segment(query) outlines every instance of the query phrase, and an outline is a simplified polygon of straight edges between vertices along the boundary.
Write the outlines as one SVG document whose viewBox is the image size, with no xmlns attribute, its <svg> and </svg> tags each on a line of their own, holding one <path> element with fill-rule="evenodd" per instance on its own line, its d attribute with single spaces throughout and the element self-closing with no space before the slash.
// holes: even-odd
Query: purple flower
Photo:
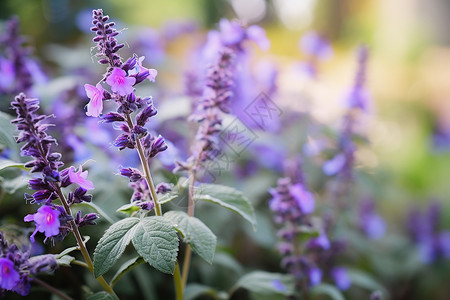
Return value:
<svg viewBox="0 0 450 300">
<path fill-rule="evenodd" d="M 282 283 L 280 279 L 274 279 L 272 282 L 272 286 L 277 290 L 281 292 L 285 292 L 286 290 L 286 286 Z"/>
<path fill-rule="evenodd" d="M 323 164 L 322 169 L 325 174 L 329 176 L 335 175 L 336 174 L 340 172 L 343 168 L 346 162 L 346 159 L 344 154 L 342 153 L 338 153 L 340 154 L 335 155 L 332 159 L 328 160 Z"/>
<path fill-rule="evenodd" d="M 34 221 L 36 225 L 36 229 L 30 237 L 30 241 L 34 242 L 34 238 L 35 234 L 39 231 L 40 232 L 45 233 L 46 238 L 58 235 L 59 234 L 60 222 L 59 218 L 60 214 L 61 214 L 59 210 L 52 209 L 52 207 L 45 205 L 40 207 L 36 213 L 32 215 L 30 214 L 24 217 L 24 221 L 27 222 Z"/>
<path fill-rule="evenodd" d="M 294 197 L 298 204 L 304 214 L 309 214 L 313 212 L 315 208 L 315 201 L 313 195 L 303 187 L 303 185 L 299 183 L 296 184 L 291 186 L 289 190 L 291 195 Z"/>
<path fill-rule="evenodd" d="M 157 70 L 153 69 L 148 69 L 142 66 L 142 62 L 145 58 L 145 56 L 142 56 L 137 59 L 137 62 L 134 68 L 129 71 L 129 74 L 132 75 L 136 75 L 144 73 L 148 73 L 145 79 L 147 79 L 151 82 L 155 82 L 155 81 L 157 74 Z"/>
<path fill-rule="evenodd" d="M 309 279 L 310 285 L 313 286 L 317 285 L 321 283 L 323 274 L 322 270 L 316 267 L 310 267 L 307 272 Z"/>
<path fill-rule="evenodd" d="M 87 110 L 86 115 L 88 116 L 97 117 L 102 113 L 103 107 L 103 94 L 104 90 L 99 82 L 95 87 L 89 84 L 84 85 L 86 93 L 90 100 L 90 101 L 87 105 Z"/>
<path fill-rule="evenodd" d="M 19 272 L 14 268 L 14 264 L 10 259 L 1 257 L 3 258 L 0 258 L 0 286 L 2 289 L 9 290 L 13 290 L 19 282 L 20 278 Z"/>
<path fill-rule="evenodd" d="M 359 210 L 359 225 L 360 227 L 370 239 L 379 239 L 385 234 L 386 230 L 386 224 L 384 220 L 381 216 L 376 213 L 375 206 L 374 202 L 370 199 L 361 202 Z"/>
<path fill-rule="evenodd" d="M 312 239 L 307 243 L 308 248 L 320 248 L 324 250 L 326 250 L 330 249 L 331 244 L 325 232 L 326 231 L 321 231 L 318 237 Z"/>
<path fill-rule="evenodd" d="M 332 269 L 331 274 L 332 277 L 335 282 L 337 287 L 341 290 L 345 291 L 346 290 L 351 287 L 352 282 L 347 269 L 343 267 L 336 267 Z"/>
<path fill-rule="evenodd" d="M 86 190 L 92 190 L 94 189 L 94 185 L 92 181 L 86 179 L 88 175 L 88 171 L 83 172 L 82 167 L 80 164 L 79 170 L 76 173 L 74 167 L 72 167 L 68 170 L 68 174 L 71 183 L 75 183 L 79 185 L 82 188 Z"/>
<path fill-rule="evenodd" d="M 332 57 L 333 53 L 333 50 L 331 46 L 329 41 L 314 31 L 310 31 L 303 35 L 299 42 L 299 46 L 307 55 L 315 57 L 320 60 L 326 60 Z"/>
<path fill-rule="evenodd" d="M 247 32 L 246 32 L 249 39 L 254 41 L 258 46 L 261 50 L 265 51 L 269 50 L 270 46 L 270 41 L 267 37 L 264 29 L 259 26 L 255 25 L 253 25 L 248 28 L 247 27 Z"/>
<path fill-rule="evenodd" d="M 117 93 L 122 96 L 125 96 L 133 92 L 134 89 L 133 86 L 136 82 L 136 78 L 132 77 L 128 77 L 126 76 L 126 72 L 120 68 L 116 67 L 115 67 L 111 73 L 107 78 L 106 81 L 111 87 L 112 91 Z"/>
</svg>

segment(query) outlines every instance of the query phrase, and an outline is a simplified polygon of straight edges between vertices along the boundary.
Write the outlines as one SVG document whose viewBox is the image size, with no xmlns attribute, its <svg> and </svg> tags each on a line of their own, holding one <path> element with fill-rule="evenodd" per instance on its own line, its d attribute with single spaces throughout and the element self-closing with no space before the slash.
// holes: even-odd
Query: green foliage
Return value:
<svg viewBox="0 0 450 300">
<path fill-rule="evenodd" d="M 85 299 L 90 300 L 116 300 L 119 299 L 115 296 L 108 293 L 104 291 L 102 291 L 89 296 Z"/>
<path fill-rule="evenodd" d="M 163 215 L 170 220 L 175 228 L 181 233 L 183 237 L 185 242 L 191 246 L 193 251 L 196 253 L 206 261 L 211 264 L 213 260 L 215 251 L 217 238 L 211 230 L 202 222 L 197 218 L 188 216 L 187 214 L 181 211 L 169 211 Z"/>
<path fill-rule="evenodd" d="M 27 170 L 27 168 L 25 168 L 23 163 L 19 163 L 8 159 L 0 159 L 0 171 L 1 171 L 7 168 L 17 168 L 23 170 Z"/>
<path fill-rule="evenodd" d="M 158 270 L 164 273 L 173 274 L 174 271 L 178 248 L 178 241 L 177 232 L 169 221 L 163 217 L 157 216 L 153 216 L 142 219 L 136 226 L 135 230 L 132 235 L 132 242 L 137 252 L 143 257 L 145 261 Z"/>
<path fill-rule="evenodd" d="M 217 204 L 230 210 L 242 216 L 246 220 L 251 223 L 254 229 L 256 226 L 256 220 L 254 210 L 249 200 L 239 191 L 231 187 L 221 185 L 213 184 L 201 184 L 195 189 L 194 196 L 194 201 L 199 201 L 197 200 L 205 201 Z"/>
<path fill-rule="evenodd" d="M 126 218 L 114 224 L 108 229 L 100 240 L 94 252 L 94 274 L 97 278 L 107 272 L 123 253 L 131 240 L 136 230 L 136 226 L 139 222 L 139 218 Z"/>
<path fill-rule="evenodd" d="M 310 294 L 314 296 L 323 295 L 327 295 L 330 299 L 335 300 L 346 300 L 339 289 L 337 289 L 334 285 L 322 283 L 315 286 L 310 290 Z"/>
<path fill-rule="evenodd" d="M 135 267 L 145 262 L 143 258 L 140 255 L 129 260 L 122 264 L 122 265 L 118 270 L 111 280 L 111 285 L 114 286 L 119 280 L 123 275 Z"/>
<path fill-rule="evenodd" d="M 353 269 L 349 269 L 348 272 L 351 279 L 352 285 L 359 286 L 359 287 L 364 288 L 370 291 L 379 291 L 383 293 L 383 295 L 387 295 L 387 292 L 385 288 L 376 280 L 370 275 L 369 274 L 359 270 Z"/>
<path fill-rule="evenodd" d="M 294 295 L 295 291 L 295 285 L 294 280 L 292 276 L 276 273 L 272 273 L 259 271 L 255 271 L 245 275 L 239 279 L 233 288 L 231 294 L 241 287 L 249 291 L 255 296 L 259 298 L 264 297 L 270 297 L 270 299 L 277 299 L 274 297 L 280 297 L 282 300 L 281 296 L 285 297 L 289 296 Z"/>
<path fill-rule="evenodd" d="M 0 113 L 0 143 L 3 147 L 0 146 L 0 148 L 7 148 L 12 149 L 11 154 L 13 162 L 14 161 L 19 161 L 19 148 L 13 136 L 17 133 L 16 132 L 15 126 L 10 123 L 12 119 L 12 117 L 5 113 L 1 112 Z"/>
</svg>

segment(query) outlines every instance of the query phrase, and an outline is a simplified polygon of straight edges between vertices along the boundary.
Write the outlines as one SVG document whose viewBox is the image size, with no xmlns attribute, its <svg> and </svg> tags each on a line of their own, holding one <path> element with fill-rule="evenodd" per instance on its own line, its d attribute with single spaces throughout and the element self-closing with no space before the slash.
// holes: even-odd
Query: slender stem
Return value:
<svg viewBox="0 0 450 300">
<path fill-rule="evenodd" d="M 80 250 L 87 265 L 91 273 L 94 274 L 94 269 L 93 264 L 88 251 L 85 245 L 77 225 L 74 220 L 70 221 L 69 222 L 72 228 L 72 231 L 75 237 Z M 56 192 L 62 203 L 67 214 L 71 216 L 70 208 L 66 199 L 59 186 L 55 186 Z M 104 290 L 111 294 L 115 294 L 114 290 L 111 287 L 104 279 L 101 275 L 95 279 L 100 283 Z"/>
<path fill-rule="evenodd" d="M 158 200 L 154 184 L 152 179 L 148 161 L 147 160 L 141 143 L 139 139 L 137 139 L 136 143 L 137 149 L 143 169 L 144 169 L 145 177 L 153 199 L 155 206 L 155 211 L 157 216 L 162 216 L 161 207 L 159 203 L 158 204 Z M 134 126 L 133 123 L 129 114 L 125 114 L 126 116 L 127 122 L 131 130 Z"/>
<path fill-rule="evenodd" d="M 52 286 L 37 278 L 33 278 L 33 282 L 34 282 L 40 285 L 48 290 L 54 294 L 65 300 L 75 300 L 64 293 Z"/>
<path fill-rule="evenodd" d="M 189 179 L 190 179 L 189 184 L 189 188 L 188 211 L 188 215 L 192 217 L 193 216 L 194 216 L 195 207 L 194 198 L 194 187 L 196 179 L 196 173 L 195 168 L 196 166 L 192 167 L 194 168 L 191 168 Z M 183 287 L 187 286 L 186 285 L 189 272 L 191 259 L 192 255 L 192 251 L 191 247 L 187 244 L 186 246 L 184 259 L 183 263 L 182 278 Z"/>
<path fill-rule="evenodd" d="M 86 268 L 89 269 L 88 263 L 87 265 L 85 262 L 84 262 L 76 260 L 75 259 L 72 263 L 72 264 L 81 266 Z"/>
<path fill-rule="evenodd" d="M 182 283 L 180 275 L 180 271 L 178 263 L 178 261 L 175 266 L 174 276 L 174 280 L 176 296 L 176 300 L 183 300 L 183 292 L 184 288 Z"/>
</svg>

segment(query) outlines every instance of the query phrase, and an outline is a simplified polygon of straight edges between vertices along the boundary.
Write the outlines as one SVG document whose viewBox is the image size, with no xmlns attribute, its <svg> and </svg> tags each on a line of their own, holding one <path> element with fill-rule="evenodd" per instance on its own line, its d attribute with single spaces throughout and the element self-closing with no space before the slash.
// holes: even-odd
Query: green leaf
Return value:
<svg viewBox="0 0 450 300">
<path fill-rule="evenodd" d="M 75 262 L 75 257 L 73 257 L 69 255 L 65 255 L 61 257 L 58 257 L 57 255 L 56 260 L 58 265 L 61 266 L 70 266 L 70 265 L 74 260 Z"/>
<path fill-rule="evenodd" d="M 170 220 L 175 228 L 183 235 L 184 241 L 192 247 L 192 250 L 206 261 L 211 264 L 213 260 L 216 246 L 217 239 L 213 232 L 201 221 L 197 218 L 188 216 L 185 212 L 179 211 L 169 211 L 163 215 Z"/>
<path fill-rule="evenodd" d="M 85 299 L 90 300 L 117 300 L 120 299 L 115 296 L 104 291 L 102 291 L 89 296 Z"/>
<path fill-rule="evenodd" d="M 56 259 L 62 258 L 64 256 L 74 251 L 79 249 L 79 247 L 78 246 L 74 246 L 66 249 L 60 253 L 55 255 L 56 257 Z M 90 236 L 84 236 L 84 244 L 85 244 L 90 240 Z"/>
<path fill-rule="evenodd" d="M 202 184 L 195 188 L 194 197 L 195 201 L 199 200 L 211 202 L 217 204 L 230 210 L 240 215 L 245 219 L 252 224 L 254 230 L 256 226 L 256 220 L 254 210 L 249 200 L 239 191 L 233 188 L 226 186 L 214 184 Z"/>
<path fill-rule="evenodd" d="M 27 170 L 29 169 L 25 168 L 23 163 L 14 162 L 14 161 L 7 159 L 0 159 L 0 171 L 7 168 L 17 168 L 23 170 Z"/>
<path fill-rule="evenodd" d="M 128 215 L 132 215 L 134 212 L 139 211 L 140 207 L 139 207 L 132 203 L 127 204 L 123 205 L 116 210 L 118 212 L 120 212 Z"/>
<path fill-rule="evenodd" d="M 77 203 L 72 206 L 76 207 L 79 206 L 83 207 L 87 207 L 91 209 L 99 215 L 100 217 L 105 219 L 108 223 L 113 224 L 116 222 L 116 221 L 107 214 L 104 210 L 94 203 L 92 202 L 80 202 L 82 203 Z"/>
<path fill-rule="evenodd" d="M 362 288 L 368 289 L 370 291 L 380 291 L 385 295 L 387 296 L 388 294 L 387 290 L 378 282 L 370 275 L 365 272 L 359 270 L 353 269 L 349 269 L 348 272 L 350 278 L 352 283 L 352 285 L 358 286 Z"/>
<path fill-rule="evenodd" d="M 160 204 L 164 204 L 169 202 L 177 198 L 179 196 L 176 194 L 167 193 L 163 195 L 159 198 L 158 199 L 158 203 Z"/>
<path fill-rule="evenodd" d="M 111 280 L 110 285 L 113 286 L 120 280 L 120 278 L 135 267 L 145 262 L 145 260 L 140 256 L 131 259 L 127 261 L 123 264 L 122 265 L 116 273 Z"/>
<path fill-rule="evenodd" d="M 27 176 L 20 175 L 16 177 L 11 179 L 8 179 L 0 177 L 1 181 L 2 181 L 1 185 L 4 190 L 8 193 L 11 194 L 15 193 L 19 189 L 27 186 L 30 178 Z"/>
<path fill-rule="evenodd" d="M 310 294 L 314 296 L 321 295 L 328 295 L 331 299 L 336 300 L 345 300 L 344 296 L 342 295 L 341 291 L 334 286 L 330 284 L 328 284 L 322 283 L 315 286 L 310 290 Z"/>
<path fill-rule="evenodd" d="M 278 295 L 289 296 L 295 294 L 295 283 L 293 277 L 288 275 L 276 273 L 272 273 L 260 271 L 255 271 L 241 277 L 238 281 L 234 286 L 232 290 L 234 292 L 239 288 L 243 288 L 248 290 L 255 294 L 263 296 L 272 296 Z"/>
<path fill-rule="evenodd" d="M 15 140 L 14 136 L 16 133 L 16 129 L 14 125 L 10 123 L 12 119 L 12 117 L 4 112 L 0 112 L 0 145 L 2 145 L 6 148 L 8 148 L 12 149 L 12 151 L 11 155 L 13 156 L 13 160 L 19 160 L 19 154 L 18 156 L 19 149 L 18 145 Z"/>
<path fill-rule="evenodd" d="M 99 277 L 108 271 L 123 253 L 126 247 L 134 235 L 139 223 L 139 218 L 126 218 L 114 224 L 108 228 L 103 236 L 100 240 L 94 252 L 94 273 L 95 277 Z"/>
<path fill-rule="evenodd" d="M 184 300 L 193 300 L 197 298 L 202 295 L 209 295 L 214 297 L 217 293 L 212 287 L 207 286 L 199 284 L 190 284 L 186 286 L 183 297 Z"/>
<path fill-rule="evenodd" d="M 178 241 L 177 232 L 169 221 L 163 217 L 159 216 L 152 216 L 142 219 L 136 227 L 135 232 L 132 238 L 132 243 L 139 254 L 143 257 L 145 261 L 158 270 L 165 273 L 173 274 L 175 268 L 175 264 L 178 248 Z"/>
</svg>

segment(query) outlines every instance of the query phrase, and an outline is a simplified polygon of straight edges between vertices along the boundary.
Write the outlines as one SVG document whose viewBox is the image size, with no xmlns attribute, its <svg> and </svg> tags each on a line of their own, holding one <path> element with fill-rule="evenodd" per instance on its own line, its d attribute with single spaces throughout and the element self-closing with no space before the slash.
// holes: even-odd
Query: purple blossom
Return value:
<svg viewBox="0 0 450 300">
<path fill-rule="evenodd" d="M 317 32 L 311 31 L 303 35 L 299 42 L 299 48 L 306 54 L 314 57 L 320 60 L 326 60 L 332 57 L 333 53 L 333 50 L 330 43 L 327 39 L 317 33 Z"/>
<path fill-rule="evenodd" d="M 88 97 L 89 97 L 90 101 L 87 105 L 87 110 L 86 115 L 88 116 L 97 117 L 102 114 L 103 106 L 103 95 L 104 91 L 100 83 L 98 83 L 95 87 L 91 85 L 87 84 L 84 85 L 85 90 Z"/>
<path fill-rule="evenodd" d="M 337 153 L 339 154 L 335 155 L 332 159 L 328 160 L 323 164 L 322 169 L 325 174 L 329 176 L 332 176 L 339 173 L 343 168 L 345 164 L 346 160 L 345 155 L 342 153 Z"/>
<path fill-rule="evenodd" d="M 139 76 L 137 75 L 145 73 L 146 75 L 144 80 L 147 79 L 151 82 L 155 82 L 158 71 L 154 69 L 149 69 L 142 66 L 142 62 L 145 58 L 145 56 L 143 56 L 138 58 L 136 64 L 134 68 L 129 71 L 129 74 Z"/>
<path fill-rule="evenodd" d="M 34 242 L 34 237 L 37 232 L 45 233 L 46 238 L 49 238 L 53 236 L 57 236 L 60 232 L 60 222 L 59 218 L 60 214 L 61 214 L 59 210 L 54 209 L 49 206 L 45 205 L 40 207 L 36 213 L 32 215 L 30 214 L 24 217 L 24 221 L 27 222 L 34 221 L 36 225 L 36 229 L 30 237 L 30 241 Z"/>
<path fill-rule="evenodd" d="M 363 201 L 360 205 L 359 214 L 359 226 L 369 238 L 374 239 L 379 239 L 385 234 L 386 230 L 386 224 L 383 218 L 376 213 L 374 202 L 370 200 Z"/>
<path fill-rule="evenodd" d="M 357 71 L 355 77 L 355 81 L 353 86 L 351 90 L 346 97 L 346 106 L 351 109 L 359 109 L 365 112 L 368 112 L 370 107 L 371 101 L 369 93 L 365 86 L 366 72 L 367 72 L 368 48 L 363 45 L 358 48 L 357 53 L 357 63 L 358 61 Z"/>
<path fill-rule="evenodd" d="M 323 275 L 323 273 L 321 269 L 317 267 L 310 267 L 307 272 L 310 284 L 312 287 L 317 285 L 321 283 Z"/>
<path fill-rule="evenodd" d="M 14 268 L 14 263 L 10 260 L 7 258 L 2 258 L 4 257 L 0 258 L 0 287 L 5 290 L 12 290 L 16 287 L 19 282 L 20 278 L 19 272 Z"/>
<path fill-rule="evenodd" d="M 344 291 L 348 289 L 349 289 L 352 284 L 352 282 L 348 272 L 347 268 L 341 267 L 334 267 L 331 271 L 331 275 L 336 284 L 336 285 L 339 289 Z"/>
<path fill-rule="evenodd" d="M 297 202 L 298 205 L 304 214 L 309 214 L 313 212 L 315 208 L 315 201 L 313 195 L 303 187 L 303 185 L 299 183 L 296 184 L 291 186 L 289 190 L 290 193 L 294 198 Z"/>
<path fill-rule="evenodd" d="M 110 85 L 113 92 L 115 92 L 122 96 L 125 96 L 133 92 L 134 89 L 133 86 L 136 82 L 136 78 L 132 77 L 127 77 L 125 71 L 119 68 L 115 67 L 111 73 L 106 79 L 106 83 Z"/>
<path fill-rule="evenodd" d="M 78 171 L 75 171 L 75 167 L 71 167 L 68 171 L 68 175 L 71 183 L 75 183 L 79 185 L 82 188 L 86 190 L 92 190 L 94 189 L 94 185 L 92 181 L 88 180 L 87 181 L 88 171 L 83 172 L 82 167 L 80 164 Z"/>
</svg>

